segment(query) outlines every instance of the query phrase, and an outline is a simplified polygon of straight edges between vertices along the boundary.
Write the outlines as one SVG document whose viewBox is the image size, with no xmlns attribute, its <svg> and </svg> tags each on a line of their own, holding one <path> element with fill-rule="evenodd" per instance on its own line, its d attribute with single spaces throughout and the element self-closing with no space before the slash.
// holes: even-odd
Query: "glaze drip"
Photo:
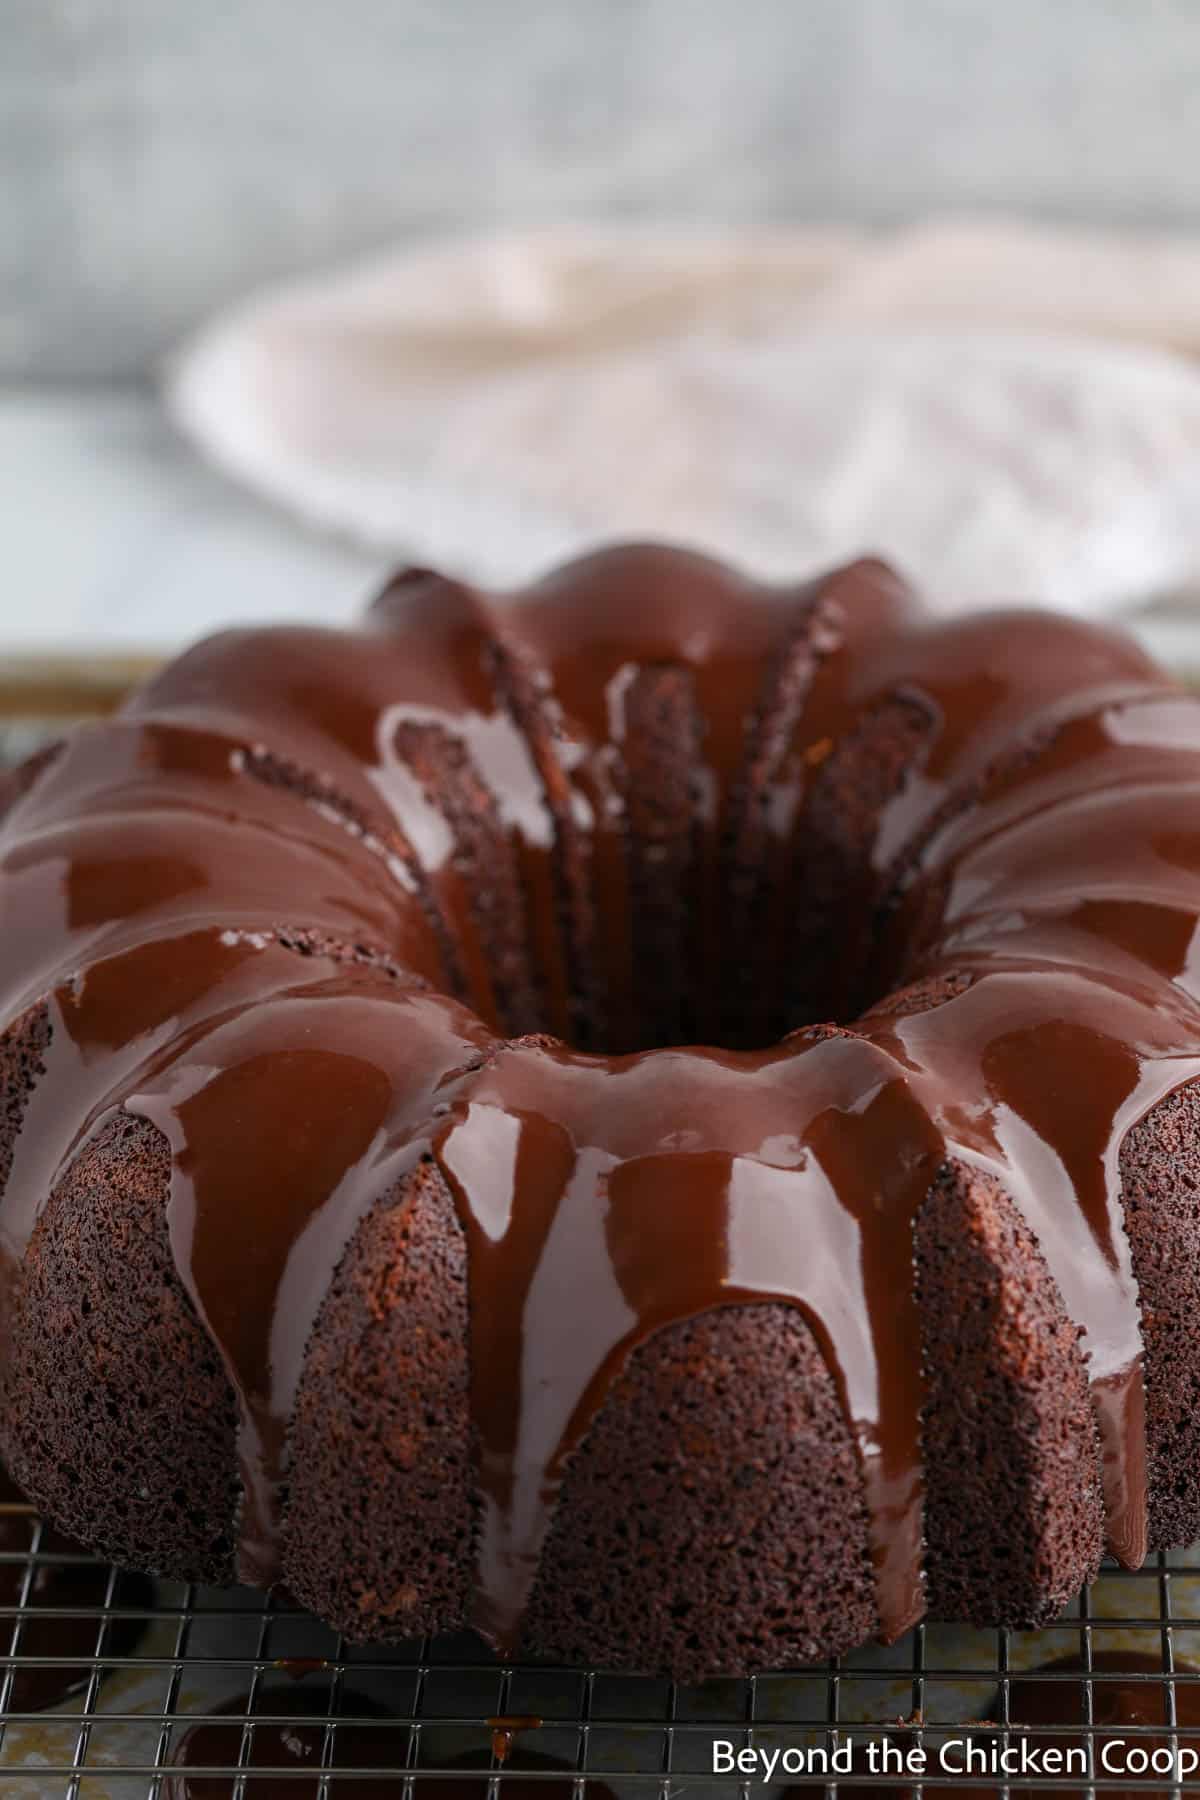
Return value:
<svg viewBox="0 0 1200 1800">
<path fill-rule="evenodd" d="M 768 590 L 682 552 L 638 548 L 591 557 L 501 605 L 425 572 L 391 587 L 365 631 L 226 633 L 179 659 L 111 721 L 79 733 L 24 784 L 0 830 L 0 1018 L 45 1006 L 44 1068 L 23 1107 L 0 1216 L 5 1279 L 13 1282 L 47 1196 L 81 1144 L 122 1109 L 151 1121 L 172 1146 L 169 1239 L 182 1282 L 221 1357 L 239 1406 L 240 1573 L 274 1580 L 287 1480 L 288 1425 L 314 1322 L 354 1231 L 424 1157 L 448 1183 L 467 1244 L 479 1528 L 472 1622 L 495 1644 L 514 1652 L 568 1462 L 634 1351 L 658 1330 L 721 1307 L 783 1302 L 803 1313 L 829 1366 L 858 1447 L 881 1633 L 894 1637 L 922 1613 L 922 1375 L 912 1271 L 914 1222 L 938 1172 L 955 1163 L 995 1175 L 1029 1224 L 1085 1351 L 1101 1440 L 1109 1542 L 1129 1564 L 1145 1555 L 1147 1502 L 1141 1332 L 1117 1167 L 1122 1140 L 1159 1099 L 1200 1074 L 1200 712 L 1119 637 L 1020 612 L 934 625 L 880 564 L 860 563 L 804 590 Z M 812 1029 L 782 998 L 863 994 L 882 1003 L 841 1028 Z M 741 1047 L 772 1016 L 782 1041 Z M 739 1019 L 737 970 L 753 971 Z"/>
</svg>

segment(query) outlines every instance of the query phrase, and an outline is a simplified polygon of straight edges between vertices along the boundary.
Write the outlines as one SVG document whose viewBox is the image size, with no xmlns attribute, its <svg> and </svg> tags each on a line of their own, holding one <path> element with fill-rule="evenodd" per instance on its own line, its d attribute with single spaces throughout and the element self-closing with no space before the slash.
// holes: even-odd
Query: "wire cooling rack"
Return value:
<svg viewBox="0 0 1200 1800">
<path fill-rule="evenodd" d="M 932 1747 L 951 1736 L 1009 1743 L 1010 1698 L 1024 1672 L 1073 1656 L 1082 1669 L 1051 1676 L 1063 1697 L 1057 1741 L 1097 1739 L 1095 1664 L 1110 1682 L 1119 1663 L 1161 1694 L 1163 1724 L 1121 1727 L 1129 1743 L 1198 1743 L 1200 1727 L 1177 1723 L 1179 1693 L 1200 1679 L 1200 1550 L 1155 1559 L 1139 1572 L 1109 1568 L 1057 1625 L 1037 1632 L 985 1632 L 927 1624 L 887 1649 L 875 1646 L 825 1665 L 696 1687 L 559 1666 L 502 1666 L 470 1638 L 427 1640 L 389 1651 L 351 1646 L 282 1597 L 163 1583 L 128 1600 L 116 1571 L 68 1547 L 24 1506 L 1 1509 L 28 1520 L 29 1549 L 0 1551 L 0 1584 L 16 1599 L 0 1611 L 0 1795 L 44 1800 L 142 1800 L 187 1794 L 252 1799 L 263 1792 L 328 1796 L 380 1793 L 406 1800 L 462 1800 L 607 1800 L 610 1795 L 674 1800 L 689 1788 L 742 1800 L 763 1791 L 762 1780 L 714 1773 L 714 1743 L 766 1752 L 879 1740 Z M 1123 1779 L 1098 1772 L 1094 1781 L 1023 1776 L 1019 1790 L 1170 1792 L 1170 1778 Z M 99 1598 L 94 1606 L 47 1606 L 54 1574 L 91 1570 Z M 74 1690 L 49 1711 L 23 1709 L 11 1700 L 47 1672 Z M 923 1787 L 998 1794 L 997 1779 L 935 1774 Z M 861 1771 L 840 1791 L 913 1790 L 914 1782 Z M 46 1619 L 71 1622 L 68 1654 L 44 1653 Z M 776 1777 L 772 1791 L 803 1785 L 837 1791 L 819 1770 Z M 192 1751 L 185 1788 L 178 1757 Z M 1052 1721 L 1029 1735 L 1053 1741 Z"/>
<path fill-rule="evenodd" d="M 1199 1746 L 1200 1606 L 1200 1548 L 1155 1558 L 1137 1573 L 1110 1567 L 1053 1627 L 1034 1632 L 987 1632 L 927 1623 L 890 1648 L 874 1646 L 829 1664 L 694 1687 L 594 1670 L 500 1665 L 471 1637 L 421 1641 L 391 1652 L 351 1646 L 281 1597 L 168 1583 L 134 1585 L 50 1531 L 26 1505 L 0 1507 L 0 1800 L 269 1800 L 278 1795 L 333 1800 L 378 1794 L 415 1800 L 675 1800 L 690 1789 L 733 1800 L 805 1787 L 832 1795 L 903 1794 L 1182 1793 L 1170 1777 L 1105 1775 L 1095 1751 L 1117 1728 L 1105 1726 L 1099 1691 L 1122 1674 L 1152 1692 L 1155 1723 L 1119 1727 L 1130 1746 Z M 857 1752 L 871 1740 L 927 1749 L 930 1768 L 950 1737 L 1006 1746 L 1016 1740 L 1022 1674 L 1048 1666 L 1061 1707 L 1045 1707 L 1031 1740 L 1092 1746 L 1089 1777 L 1024 1776 L 1007 1788 L 994 1775 L 928 1774 L 923 1782 L 866 1771 Z M 0 766 L 24 756 L 71 718 L 112 703 L 55 670 L 36 691 L 0 692 Z M 738 1778 L 714 1772 L 714 1744 L 764 1753 L 831 1751 L 855 1745 L 853 1777 L 837 1784 L 818 1771 Z M 36 1704 L 49 1687 L 63 1696 L 48 1708 Z"/>
</svg>

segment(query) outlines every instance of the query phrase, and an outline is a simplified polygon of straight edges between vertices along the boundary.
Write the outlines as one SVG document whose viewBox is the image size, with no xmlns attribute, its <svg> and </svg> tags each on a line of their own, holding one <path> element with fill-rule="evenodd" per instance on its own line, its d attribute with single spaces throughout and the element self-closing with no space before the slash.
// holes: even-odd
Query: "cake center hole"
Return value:
<svg viewBox="0 0 1200 1800">
<path fill-rule="evenodd" d="M 607 936 L 612 920 L 599 903 L 594 910 L 595 935 L 566 944 L 569 975 L 572 1047 L 590 1053 L 620 1055 L 695 1043 L 740 1052 L 765 1048 L 808 1024 L 850 1023 L 894 986 L 894 958 L 885 946 L 877 879 L 854 863 L 849 845 L 825 839 L 816 849 L 810 866 L 799 856 L 789 868 L 766 860 L 714 889 L 706 905 L 698 880 L 671 881 L 665 860 L 644 859 L 628 919 Z"/>
<path fill-rule="evenodd" d="M 936 725 L 935 710 L 920 696 L 897 692 L 873 704 L 840 734 L 770 733 L 750 723 L 739 769 L 721 779 L 707 764 L 688 673 L 670 667 L 642 671 L 625 692 L 621 752 L 625 778 L 625 884 L 613 875 L 610 846 L 583 837 L 575 847 L 582 906 L 573 905 L 568 878 L 565 912 L 575 1042 L 582 1049 L 612 1054 L 697 1042 L 740 1051 L 765 1047 L 807 1024 L 852 1021 L 895 985 L 898 959 L 886 928 L 895 866 L 879 854 L 892 814 L 923 762 Z"/>
</svg>

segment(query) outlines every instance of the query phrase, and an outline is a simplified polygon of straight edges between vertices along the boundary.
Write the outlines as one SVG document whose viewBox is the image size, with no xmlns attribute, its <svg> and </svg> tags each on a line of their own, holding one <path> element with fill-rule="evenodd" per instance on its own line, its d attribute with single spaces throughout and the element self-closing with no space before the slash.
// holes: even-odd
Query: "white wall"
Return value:
<svg viewBox="0 0 1200 1800">
<path fill-rule="evenodd" d="M 582 215 L 660 215 L 710 219 L 832 217 L 889 220 L 937 209 L 985 206 L 1126 223 L 1200 223 L 1200 3 L 1196 0 L 0 0 L 0 377 L 121 376 L 141 371 L 202 314 L 259 279 L 437 228 Z"/>
</svg>

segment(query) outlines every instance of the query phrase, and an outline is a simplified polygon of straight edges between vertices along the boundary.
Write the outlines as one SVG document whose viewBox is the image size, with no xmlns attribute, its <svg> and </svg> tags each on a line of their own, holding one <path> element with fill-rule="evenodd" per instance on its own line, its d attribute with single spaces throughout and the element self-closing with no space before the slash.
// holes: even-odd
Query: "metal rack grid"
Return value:
<svg viewBox="0 0 1200 1800">
<path fill-rule="evenodd" d="M 1109 1567 L 1056 1625 L 1037 1632 L 979 1631 L 927 1623 L 887 1649 L 875 1645 L 827 1665 L 693 1687 L 590 1670 L 500 1666 L 471 1638 L 422 1641 L 393 1652 L 354 1648 L 279 1597 L 161 1583 L 131 1610 L 116 1571 L 64 1546 L 27 1507 L 0 1507 L 28 1519 L 28 1549 L 0 1551 L 0 1579 L 16 1602 L 0 1607 L 0 1800 L 171 1800 L 174 1760 L 186 1733 L 208 1722 L 225 1725 L 220 1756 L 188 1773 L 207 1781 L 202 1793 L 254 1800 L 264 1781 L 318 1800 L 379 1793 L 401 1800 L 482 1800 L 674 1800 L 690 1787 L 723 1800 L 751 1800 L 762 1784 L 712 1775 L 713 1740 L 764 1749 L 860 1742 L 867 1736 L 932 1746 L 949 1731 L 1008 1742 L 1013 1685 L 1024 1673 L 1071 1655 L 1083 1671 L 1060 1674 L 1063 1725 L 1032 1730 L 1032 1737 L 1098 1741 L 1092 1662 L 1101 1653 L 1137 1659 L 1131 1679 L 1161 1688 L 1164 1724 L 1121 1727 L 1128 1740 L 1200 1744 L 1200 1727 L 1177 1723 L 1177 1696 L 1200 1679 L 1200 1548 L 1155 1558 L 1137 1573 Z M 65 680 L 31 720 L 27 689 L 0 696 L 0 767 L 16 761 L 73 717 L 109 706 L 125 678 L 102 700 Z M 1128 1777 L 1023 1778 L 1010 1791 L 993 1777 L 933 1776 L 920 1783 L 856 1771 L 841 1793 L 994 1793 L 1129 1791 Z M 309 1696 L 310 1761 L 249 1767 L 255 1731 L 293 1724 L 296 1694 Z M 81 1610 L 48 1607 L 34 1587 L 37 1575 L 71 1567 L 95 1569 L 99 1603 Z M 72 1693 L 49 1711 L 24 1711 L 12 1703 L 24 1675 L 55 1666 L 73 1671 Z M 80 1635 L 78 1653 L 55 1657 L 30 1649 L 32 1623 L 73 1618 Z M 518 1734 L 507 1762 L 495 1755 L 493 1720 L 516 1715 L 541 1720 Z M 385 1757 L 346 1768 L 345 1748 L 364 1726 Z M 837 1783 L 790 1774 L 774 1782 L 774 1792 L 804 1786 L 836 1796 Z M 1138 1795 L 1182 1791 L 1166 1779 L 1137 1780 Z M 133 1647 L 113 1648 L 114 1627 L 138 1626 Z"/>
<path fill-rule="evenodd" d="M 1176 1690 L 1200 1681 L 1200 1550 L 1155 1558 L 1137 1573 L 1108 1568 L 1057 1625 L 1035 1632 L 988 1632 L 926 1624 L 891 1648 L 872 1647 L 826 1665 L 689 1688 L 663 1681 L 547 1666 L 511 1667 L 489 1659 L 472 1637 L 424 1641 L 392 1651 L 353 1647 L 281 1598 L 162 1582 L 134 1615 L 121 1601 L 116 1572 L 53 1538 L 29 1508 L 11 1507 L 29 1519 L 29 1550 L 0 1552 L 0 1575 L 19 1582 L 17 1602 L 0 1609 L 0 1795 L 18 1800 L 163 1800 L 174 1792 L 169 1774 L 185 1733 L 205 1721 L 226 1727 L 210 1761 L 190 1769 L 237 1800 L 250 1800 L 269 1776 L 304 1795 L 388 1794 L 404 1800 L 470 1792 L 481 1800 L 528 1799 L 536 1786 L 549 1800 L 674 1799 L 687 1788 L 747 1800 L 762 1784 L 712 1774 L 713 1740 L 766 1749 L 889 1736 L 911 1744 L 976 1733 L 1007 1743 L 1010 1693 L 1022 1673 L 1068 1655 L 1080 1657 L 1083 1673 L 1056 1675 L 1064 1695 L 1059 1740 L 1095 1737 L 1093 1659 L 1102 1652 L 1154 1658 L 1154 1668 L 1132 1678 L 1163 1688 L 1165 1724 L 1122 1727 L 1127 1739 L 1200 1742 L 1200 1728 L 1176 1724 Z M 92 1654 L 50 1657 L 22 1648 L 32 1621 L 48 1617 L 33 1585 L 39 1568 L 97 1567 L 103 1602 L 77 1613 Z M 253 1731 L 290 1724 L 298 1692 L 310 1697 L 310 1760 L 249 1768 Z M 48 1712 L 9 1708 L 14 1682 L 34 1668 L 65 1665 L 76 1671 L 77 1690 Z M 1129 1788 L 1129 1780 L 1101 1774 L 1092 1782 L 1022 1777 L 1021 1788 L 1054 1792 Z M 518 1732 L 506 1763 L 495 1754 L 495 1719 L 516 1716 L 537 1721 Z M 996 1778 L 937 1775 L 923 1786 L 997 1793 Z M 907 1788 L 899 1778 L 856 1773 L 842 1792 Z M 142 1630 L 132 1649 L 111 1651 L 112 1628 L 133 1618 Z M 775 1792 L 785 1787 L 837 1788 L 817 1774 L 776 1780 Z M 344 1768 L 363 1729 L 370 1730 L 370 1755 Z M 1171 1782 L 1146 1777 L 1137 1791 L 1167 1792 Z"/>
</svg>

